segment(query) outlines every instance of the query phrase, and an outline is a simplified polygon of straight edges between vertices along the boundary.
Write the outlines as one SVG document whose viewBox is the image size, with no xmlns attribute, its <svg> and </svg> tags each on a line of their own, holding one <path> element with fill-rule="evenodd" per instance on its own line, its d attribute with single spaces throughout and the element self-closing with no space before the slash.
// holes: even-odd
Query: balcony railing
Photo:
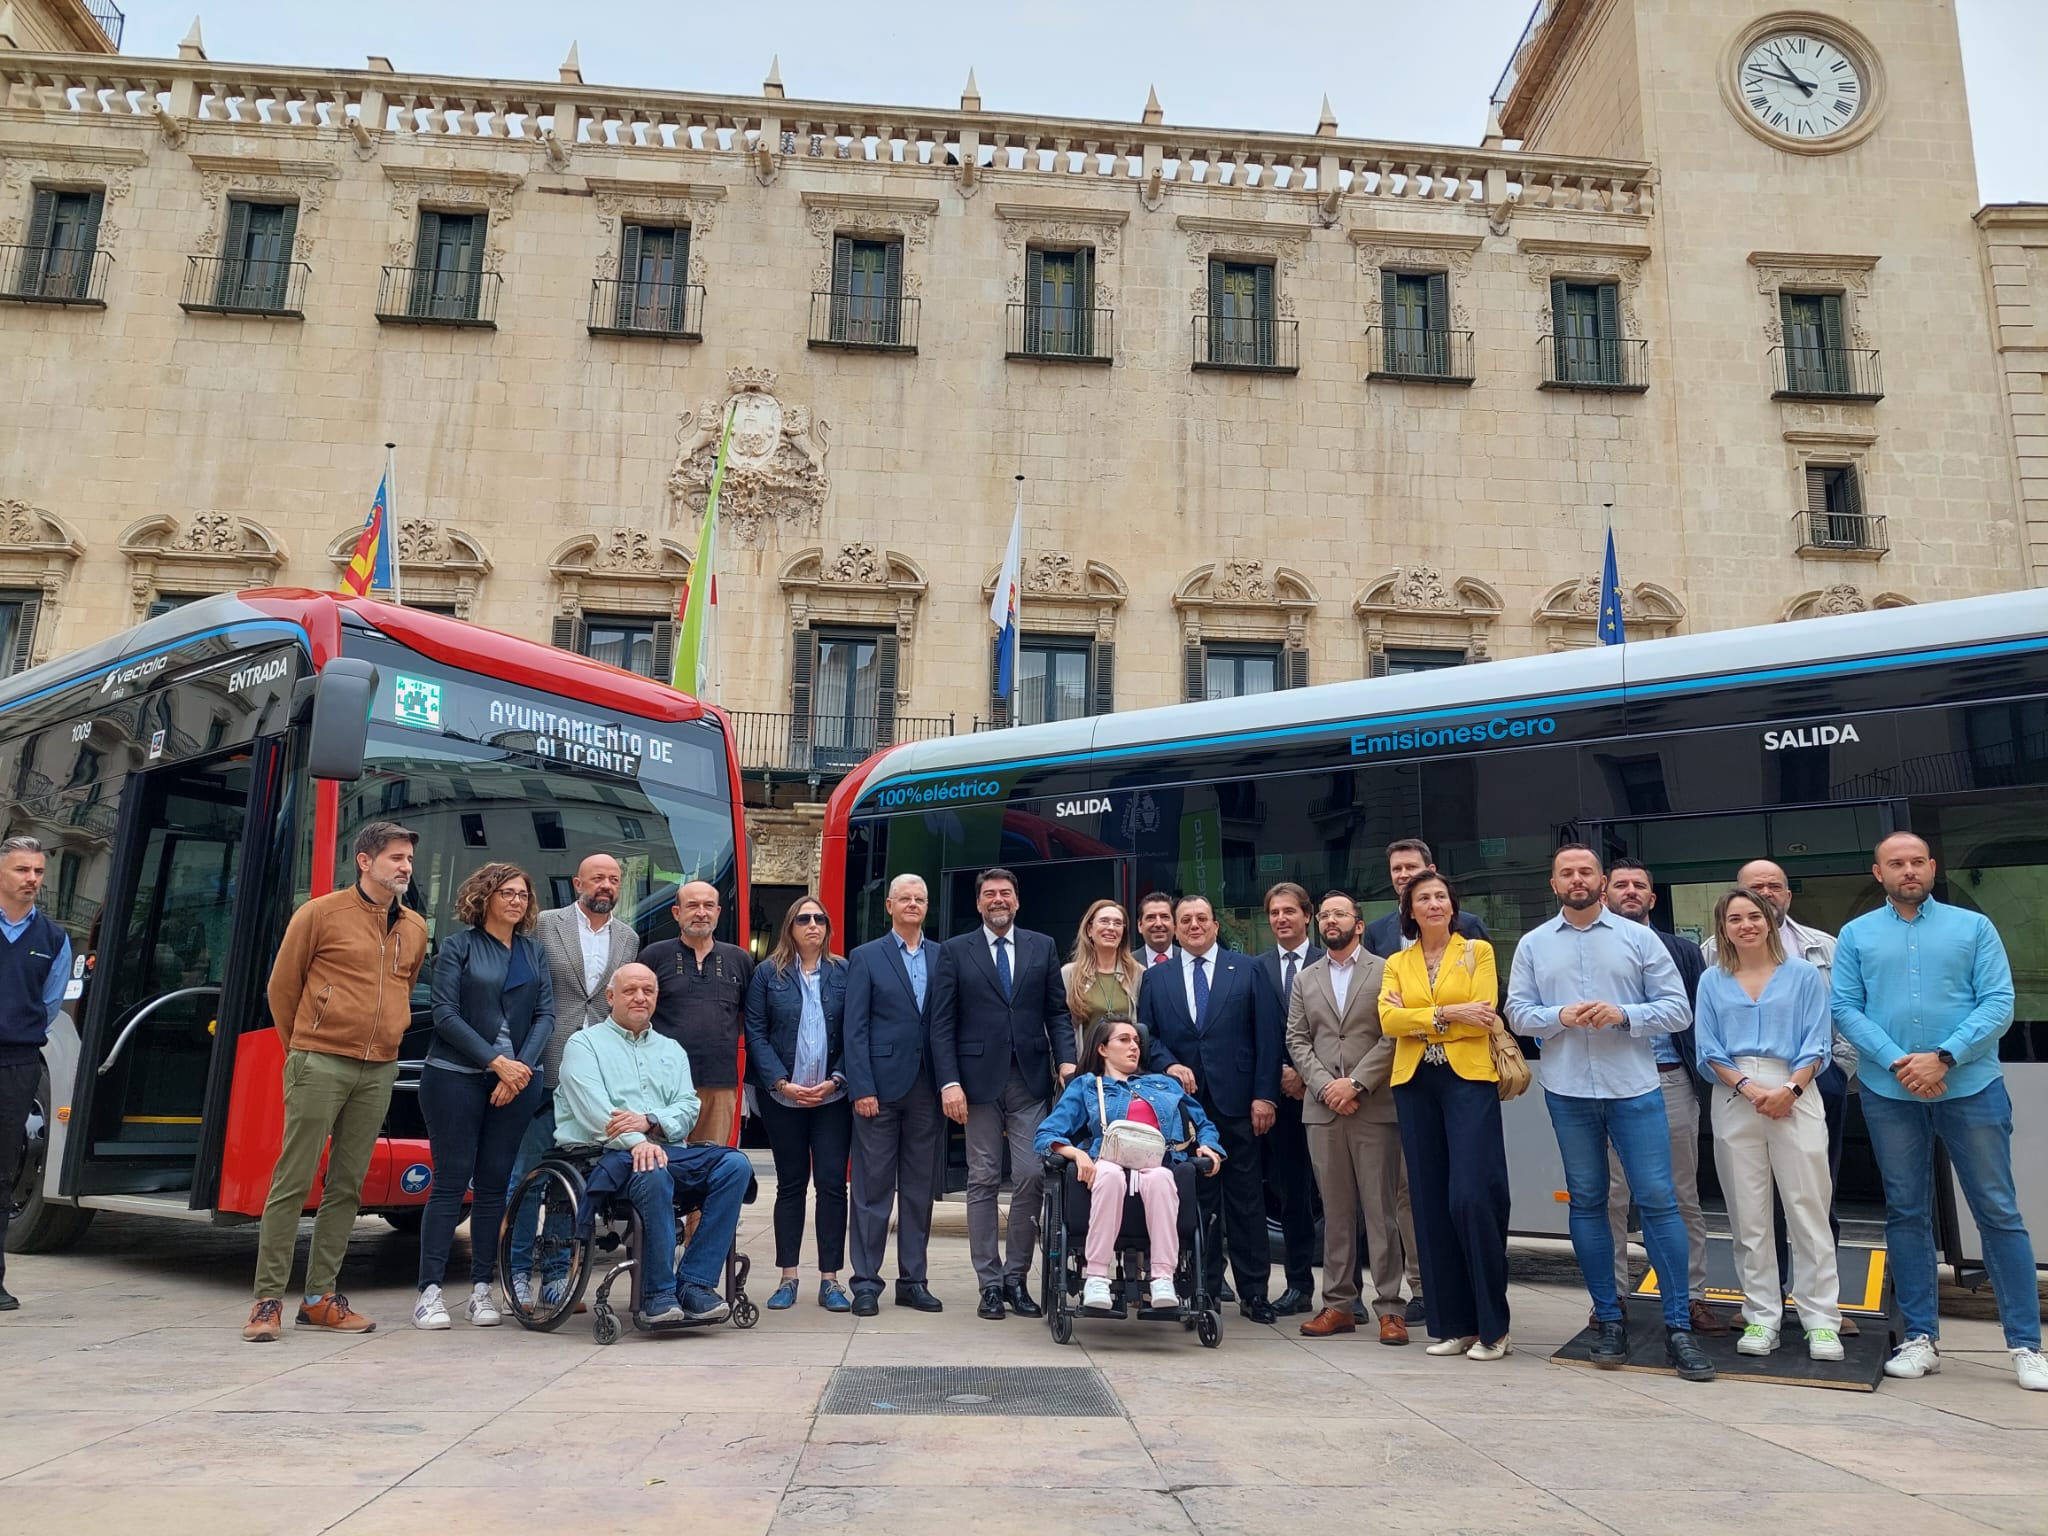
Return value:
<svg viewBox="0 0 2048 1536">
<path fill-rule="evenodd" d="M 1373 361 L 1368 377 L 1470 385 L 1475 380 L 1475 341 L 1473 332 L 1396 326 L 1368 327 L 1367 338 Z"/>
<path fill-rule="evenodd" d="M 1294 373 L 1299 369 L 1299 321 L 1288 319 L 1201 314 L 1193 317 L 1193 367 L 1198 370 L 1219 370 Z"/>
<path fill-rule="evenodd" d="M 1796 513 L 1793 520 L 1798 552 L 1803 555 L 1858 559 L 1878 559 L 1889 552 L 1886 517 L 1865 514 L 1836 513 L 1809 510 Z"/>
<path fill-rule="evenodd" d="M 494 328 L 503 276 L 491 271 L 476 273 L 459 269 L 387 266 L 383 268 L 375 317 L 382 323 Z"/>
<path fill-rule="evenodd" d="M 955 717 L 822 717 L 770 712 L 730 711 L 742 771 L 748 773 L 834 776 L 847 772 L 877 750 L 906 742 L 950 736 L 958 732 Z"/>
<path fill-rule="evenodd" d="M 1006 306 L 1006 358 L 1108 364 L 1114 359 L 1114 315 L 1112 310 L 1012 302 Z"/>
<path fill-rule="evenodd" d="M 811 347 L 915 353 L 917 349 L 920 303 L 917 298 L 841 290 L 825 290 L 812 293 L 808 342 Z"/>
<path fill-rule="evenodd" d="M 706 290 L 703 285 L 599 278 L 593 280 L 588 327 L 589 334 L 701 341 Z"/>
<path fill-rule="evenodd" d="M 310 272 L 309 263 L 212 256 L 190 256 L 180 304 L 187 312 L 253 315 L 293 319 L 303 319 L 303 299 Z"/>
<path fill-rule="evenodd" d="M 1772 348 L 1770 354 L 1775 399 L 1812 399 L 1875 402 L 1884 397 L 1877 350 L 1785 345 Z"/>
<path fill-rule="evenodd" d="M 42 245 L 0 245 L 0 300 L 66 306 L 105 307 L 105 291 L 112 258 L 102 250 Z"/>
<path fill-rule="evenodd" d="M 1641 392 L 1647 389 L 1647 339 L 1599 338 L 1546 334 L 1540 341 L 1544 372 L 1542 389 L 1575 389 L 1626 392 Z"/>
<path fill-rule="evenodd" d="M 125 27 L 125 17 L 123 12 L 109 0 L 85 0 L 85 9 L 112 45 L 114 51 L 118 52 L 121 46 Z"/>
</svg>

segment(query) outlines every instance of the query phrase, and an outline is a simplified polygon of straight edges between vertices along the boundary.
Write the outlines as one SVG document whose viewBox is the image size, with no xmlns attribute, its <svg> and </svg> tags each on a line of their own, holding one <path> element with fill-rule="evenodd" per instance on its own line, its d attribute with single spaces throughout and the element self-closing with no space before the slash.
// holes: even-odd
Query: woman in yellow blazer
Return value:
<svg viewBox="0 0 2048 1536">
<path fill-rule="evenodd" d="M 1401 896 L 1401 931 L 1411 944 L 1387 961 L 1380 998 L 1381 1032 L 1396 1041 L 1392 1078 L 1423 1276 L 1430 1354 L 1493 1362 L 1511 1351 L 1507 1289 L 1507 1241 L 1510 1201 L 1500 1102 L 1488 1038 L 1497 1018 L 1498 982 L 1492 946 L 1452 931 L 1459 907 L 1448 880 L 1431 870 L 1413 879 Z"/>
</svg>

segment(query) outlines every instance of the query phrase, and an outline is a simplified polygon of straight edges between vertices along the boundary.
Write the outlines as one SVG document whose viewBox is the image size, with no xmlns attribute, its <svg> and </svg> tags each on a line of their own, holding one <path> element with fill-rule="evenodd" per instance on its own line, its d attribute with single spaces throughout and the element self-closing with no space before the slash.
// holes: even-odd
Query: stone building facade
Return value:
<svg viewBox="0 0 2048 1536">
<path fill-rule="evenodd" d="M 1549 0 L 1522 41 L 1481 147 L 1358 141 L 1324 117 L 1307 135 L 1172 127 L 1154 99 L 1136 124 L 988 112 L 971 83 L 955 111 L 795 100 L 772 74 L 758 98 L 621 90 L 584 82 L 573 58 L 543 84 L 210 61 L 196 30 L 171 61 L 0 50 L 0 399 L 0 607 L 9 666 L 60 654 L 187 596 L 258 585 L 332 586 L 394 439 L 406 600 L 660 669 L 724 422 L 734 422 L 721 510 L 719 685 L 764 802 L 757 834 L 796 884 L 816 822 L 796 808 L 878 742 L 1007 718 L 992 690 L 988 602 L 1022 475 L 1027 714 L 1136 707 L 1590 644 L 1610 522 L 1631 638 L 2002 590 L 2039 582 L 2048 547 L 2042 416 L 2044 224 L 2026 210 L 1978 210 L 1954 17 L 1920 0 L 1814 0 L 1797 12 L 1745 0 Z M 1748 111 L 1747 61 L 1796 33 L 1848 59 L 1862 90 L 1847 123 L 1805 138 Z"/>
</svg>

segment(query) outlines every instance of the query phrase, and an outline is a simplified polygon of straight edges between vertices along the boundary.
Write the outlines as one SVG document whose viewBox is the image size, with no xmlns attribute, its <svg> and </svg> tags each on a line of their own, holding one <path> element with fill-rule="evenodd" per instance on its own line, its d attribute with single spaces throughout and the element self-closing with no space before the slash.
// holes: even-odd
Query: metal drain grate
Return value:
<svg viewBox="0 0 2048 1536">
<path fill-rule="evenodd" d="M 1083 1367 L 910 1367 L 843 1367 L 835 1371 L 819 1411 L 827 1415 L 897 1415 L 1112 1417 L 1121 1415 L 1121 1406 L 1097 1370 Z"/>
</svg>

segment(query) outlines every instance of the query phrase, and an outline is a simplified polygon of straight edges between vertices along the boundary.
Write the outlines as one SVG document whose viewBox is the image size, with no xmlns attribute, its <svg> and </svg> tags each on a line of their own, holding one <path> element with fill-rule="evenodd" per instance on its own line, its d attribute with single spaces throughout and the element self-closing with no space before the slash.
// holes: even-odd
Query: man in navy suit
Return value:
<svg viewBox="0 0 2048 1536">
<path fill-rule="evenodd" d="M 1285 1050 L 1283 1033 L 1281 1092 L 1273 1129 L 1262 1139 L 1264 1180 L 1268 1204 L 1279 1208 L 1284 1244 L 1286 1289 L 1273 1302 L 1277 1316 L 1314 1311 L 1315 1265 L 1320 1257 L 1314 1212 L 1315 1182 L 1302 1115 L 1303 1079 Z M 1277 946 L 1257 958 L 1279 996 L 1283 1022 L 1298 972 L 1326 953 L 1310 939 L 1310 899 L 1304 887 L 1286 880 L 1267 890 L 1264 911 Z"/>
<path fill-rule="evenodd" d="M 1390 878 L 1397 904 L 1409 883 L 1422 873 L 1436 871 L 1429 844 L 1418 838 L 1402 838 L 1389 843 L 1386 852 Z M 1365 925 L 1362 947 L 1369 953 L 1387 959 L 1400 952 L 1407 944 L 1400 930 L 1399 908 Z M 1489 936 L 1482 922 L 1470 912 L 1460 911 L 1454 921 L 1454 931 L 1470 940 L 1487 940 Z M 1421 1313 L 1412 1306 L 1409 1321 L 1421 1321 Z"/>
<path fill-rule="evenodd" d="M 1075 1040 L 1056 947 L 1051 937 L 1015 927 L 1019 898 L 1013 873 L 994 867 L 977 877 L 976 902 L 982 925 L 941 945 L 931 1016 L 933 1055 L 944 1115 L 967 1128 L 969 1248 L 981 1290 L 977 1316 L 998 1321 L 1008 1310 L 1029 1318 L 1043 1315 L 1025 1283 L 1037 1240 L 1043 1177 L 1034 1139 L 1052 1096 L 1075 1071 Z M 1012 1181 L 1007 1252 L 999 1252 L 997 1210 L 1007 1143 Z"/>
<path fill-rule="evenodd" d="M 1183 896 L 1174 909 L 1180 961 L 1174 972 L 1161 968 L 1140 991 L 1138 1016 L 1152 1036 L 1154 1069 L 1165 1071 L 1196 1097 L 1217 1127 L 1225 1156 L 1221 1174 L 1196 1181 L 1205 1235 L 1206 1289 L 1212 1296 L 1221 1290 L 1224 1240 L 1228 1242 L 1241 1313 L 1254 1322 L 1273 1323 L 1277 1316 L 1267 1296 L 1271 1268 L 1264 1208 L 1260 1139 L 1274 1123 L 1280 1091 L 1282 1020 L 1278 993 L 1255 958 L 1219 949 L 1216 918 L 1206 897 Z"/>
<path fill-rule="evenodd" d="M 898 1214 L 898 1273 L 894 1302 L 926 1312 L 943 1310 L 927 1283 L 927 1246 L 938 1182 L 943 1126 L 928 1058 L 930 1006 L 938 947 L 926 943 L 922 929 L 929 898 L 924 880 L 904 873 L 892 881 L 885 901 L 892 931 L 855 949 L 849 958 L 844 1017 L 844 1074 L 855 1112 L 851 1165 L 853 1313 L 860 1316 L 876 1316 L 883 1284 L 881 1270 L 892 1206 Z"/>
</svg>

